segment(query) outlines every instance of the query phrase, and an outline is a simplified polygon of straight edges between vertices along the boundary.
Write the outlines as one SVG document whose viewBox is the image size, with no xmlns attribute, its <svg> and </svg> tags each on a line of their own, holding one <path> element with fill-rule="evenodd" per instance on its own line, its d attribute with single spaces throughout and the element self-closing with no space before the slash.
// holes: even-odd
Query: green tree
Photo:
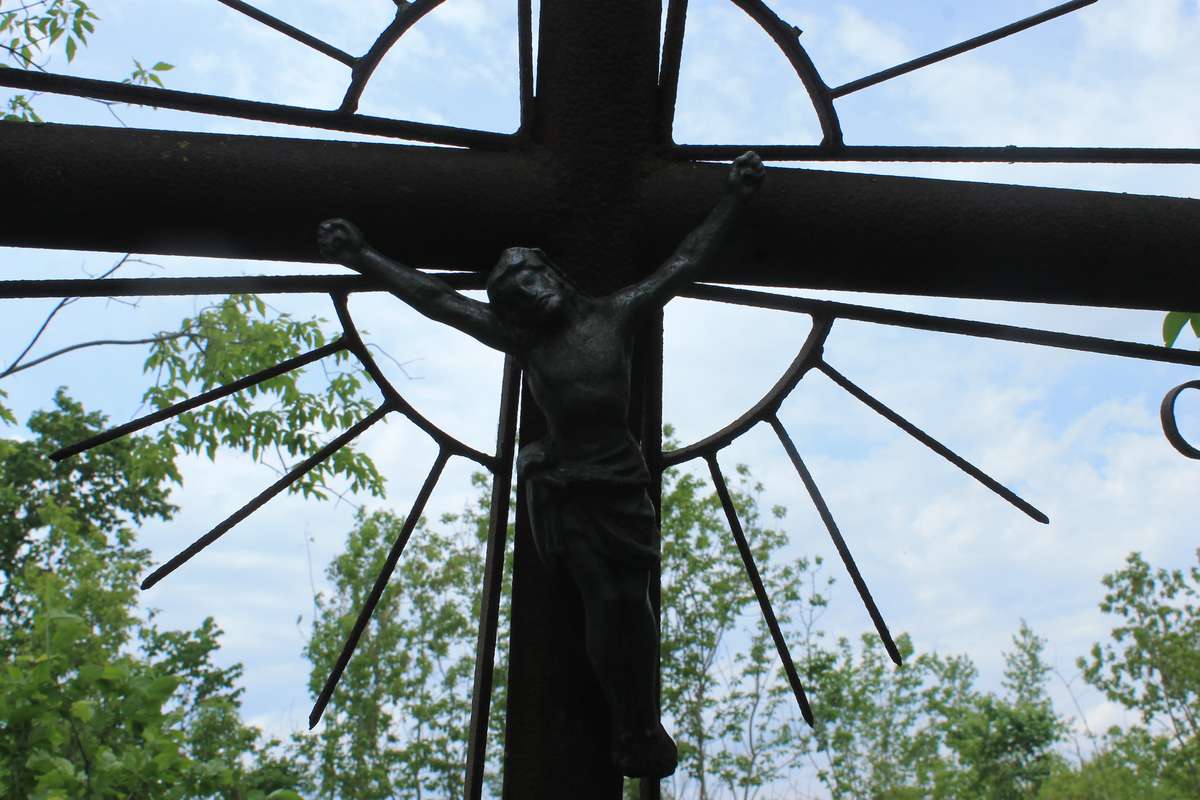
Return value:
<svg viewBox="0 0 1200 800">
<path fill-rule="evenodd" d="M 664 477 L 662 512 L 662 709 L 680 749 L 680 767 L 667 784 L 672 798 L 756 797 L 803 757 L 797 743 L 795 700 L 780 670 L 774 645 L 765 626 L 719 500 L 702 479 L 687 471 L 669 470 Z M 777 506 L 764 514 L 758 507 L 762 489 L 745 466 L 739 466 L 730 484 L 732 499 L 781 624 L 790 629 L 824 608 L 818 560 L 784 560 L 787 534 L 771 524 L 783 519 L 786 510 Z"/>
<path fill-rule="evenodd" d="M 437 527 L 421 520 L 325 715 L 320 733 L 304 742 L 323 798 L 451 797 L 462 782 L 488 503 L 487 482 L 477 475 L 478 501 L 461 515 L 442 519 Z M 664 713 L 672 725 L 683 755 L 676 796 L 704 785 L 705 797 L 754 797 L 800 757 L 794 748 L 794 701 L 778 669 L 774 648 L 766 631 L 755 628 L 745 642 L 733 642 L 738 626 L 756 627 L 758 610 L 718 502 L 693 475 L 672 471 L 666 476 L 663 510 L 663 627 Z M 383 511 L 360 515 L 343 552 L 327 569 L 332 592 L 322 597 L 306 653 L 313 665 L 311 690 L 319 691 L 404 519 Z M 810 562 L 778 563 L 785 535 L 762 524 L 756 503 L 760 488 L 743 467 L 734 483 L 736 504 L 784 623 L 802 598 L 818 610 L 825 600 L 811 591 L 818 579 Z M 504 715 L 509 576 L 506 572 L 489 748 L 491 791 L 497 795 Z M 781 518 L 783 509 L 772 509 L 772 519 Z"/>
<path fill-rule="evenodd" d="M 1094 645 L 1088 658 L 1078 661 L 1086 680 L 1109 698 L 1138 715 L 1141 721 L 1125 730 L 1110 730 L 1098 769 L 1113 762 L 1125 764 L 1124 780 L 1139 782 L 1148 797 L 1151 790 L 1165 796 L 1200 796 L 1200 585 L 1200 551 L 1195 565 L 1187 569 L 1155 569 L 1136 552 L 1128 556 L 1124 568 L 1103 578 L 1107 591 L 1100 610 L 1119 619 L 1107 642 Z"/>
<path fill-rule="evenodd" d="M 466 764 L 466 740 L 474 672 L 474 655 L 486 539 L 489 496 L 485 476 L 475 476 L 480 499 L 460 515 L 442 517 L 438 529 L 420 520 L 327 710 L 319 734 L 303 740 L 302 749 L 311 762 L 320 797 L 362 800 L 458 796 Z M 320 598 L 306 653 L 312 664 L 310 687 L 314 695 L 320 690 L 391 547 L 406 520 L 386 510 L 360 514 L 343 551 L 326 570 L 333 592 Z M 489 747 L 491 791 L 498 797 L 507 639 L 507 599 L 511 576 L 506 572 Z"/>
<path fill-rule="evenodd" d="M 7 57 L 8 64 L 0 63 L 0 68 L 12 68 L 44 70 L 55 56 L 64 55 L 68 63 L 74 61 L 81 48 L 87 45 L 99 19 L 88 0 L 0 0 L 0 49 Z M 33 105 L 34 96 L 18 93 L 6 99 L 3 121 L 43 122 Z M 161 74 L 174 68 L 171 64 L 159 60 L 149 67 L 133 58 L 134 67 L 124 82 L 133 84 L 163 86 Z"/>
<path fill-rule="evenodd" d="M 1045 640 L 1037 636 L 1023 620 L 1013 640 L 1014 649 L 1005 654 L 1004 696 L 989 693 L 973 694 L 960 703 L 947 707 L 942 713 L 946 726 L 946 745 L 953 754 L 958 770 L 944 774 L 948 782 L 965 796 L 999 800 L 1017 800 L 1036 797 L 1061 760 L 1054 749 L 1066 733 L 1065 723 L 1054 710 L 1046 689 L 1050 670 L 1043 658 Z"/>
<path fill-rule="evenodd" d="M 1190 326 L 1195 336 L 1200 337 L 1200 313 L 1170 312 L 1164 316 L 1162 334 L 1165 345 L 1169 347 L 1174 346 L 1185 327 Z"/>
<path fill-rule="evenodd" d="M 946 768 L 941 756 L 947 715 L 971 700 L 976 671 L 966 658 L 944 660 L 928 653 L 915 657 L 910 639 L 904 634 L 895 641 L 906 664 L 895 668 L 873 635 L 865 633 L 856 649 L 847 638 L 838 639 L 835 649 L 811 648 L 806 664 L 813 683 L 813 695 L 821 698 L 811 755 L 818 777 L 833 798 L 916 798 L 928 796 Z"/>
<path fill-rule="evenodd" d="M 34 440 L 0 439 L 0 543 L 6 556 L 0 563 L 5 612 L 0 618 L 0 789 L 4 797 L 55 798 L 247 798 L 283 797 L 300 782 L 300 770 L 238 717 L 240 667 L 218 668 L 212 660 L 221 633 L 210 620 L 194 631 L 165 631 L 137 612 L 136 580 L 149 564 L 148 552 L 135 547 L 134 529 L 148 519 L 169 519 L 168 484 L 177 477 L 173 450 L 148 436 L 126 439 L 72 461 L 54 465 L 47 455 L 64 444 L 102 429 L 104 418 L 86 411 L 60 391 L 51 410 L 35 413 L 28 423 Z"/>
</svg>

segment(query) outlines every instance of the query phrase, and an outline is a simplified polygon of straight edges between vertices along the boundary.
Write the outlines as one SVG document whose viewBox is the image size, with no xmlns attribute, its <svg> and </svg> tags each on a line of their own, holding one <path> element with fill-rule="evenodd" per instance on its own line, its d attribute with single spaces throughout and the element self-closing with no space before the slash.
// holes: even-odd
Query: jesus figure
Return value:
<svg viewBox="0 0 1200 800">
<path fill-rule="evenodd" d="M 526 490 L 534 540 L 543 561 L 552 568 L 565 568 L 579 590 L 584 611 L 586 652 L 603 692 L 609 712 L 613 763 L 625 776 L 659 778 L 672 774 L 677 764 L 677 747 L 660 723 L 655 694 L 657 629 L 648 594 L 649 578 L 659 556 L 654 547 L 656 515 L 648 493 L 651 474 L 629 424 L 633 339 L 643 319 L 704 273 L 747 198 L 761 185 L 765 173 L 760 158 L 750 151 L 733 161 L 724 197 L 663 265 L 642 281 L 600 298 L 577 290 L 539 249 L 515 247 L 505 250 L 487 279 L 488 304 L 464 296 L 442 281 L 376 252 L 352 223 L 338 218 L 321 223 L 317 238 L 323 255 L 377 280 L 424 315 L 462 330 L 485 344 L 514 356 L 524 369 L 530 393 L 545 417 L 548 433 L 542 440 L 522 445 L 516 468 Z"/>
</svg>

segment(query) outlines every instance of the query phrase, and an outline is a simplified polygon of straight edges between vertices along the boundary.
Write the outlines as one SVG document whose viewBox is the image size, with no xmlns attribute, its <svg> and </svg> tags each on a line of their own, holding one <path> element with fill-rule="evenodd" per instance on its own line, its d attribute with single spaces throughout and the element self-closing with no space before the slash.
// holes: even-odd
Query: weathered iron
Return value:
<svg viewBox="0 0 1200 800">
<path fill-rule="evenodd" d="M 600 297 L 644 279 L 699 219 L 719 167 L 695 162 L 731 158 L 750 148 L 776 161 L 933 161 L 1107 163 L 1200 163 L 1200 148 L 847 146 L 836 106 L 837 99 L 1087 7 L 1095 0 L 1078 0 L 838 87 L 829 88 L 800 42 L 801 32 L 759 0 L 733 0 L 782 51 L 808 92 L 823 131 L 820 143 L 789 145 L 691 145 L 674 143 L 673 126 L 688 0 L 668 0 L 662 40 L 658 0 L 566 0 L 542 5 L 535 88 L 531 0 L 517 0 L 520 125 L 513 134 L 473 130 L 358 115 L 358 101 L 386 51 L 443 0 L 396 1 L 397 15 L 363 56 L 353 56 L 240 0 L 218 1 L 350 68 L 349 84 L 337 109 L 303 108 L 43 73 L 0 69 L 0 86 L 457 146 L 467 150 L 61 126 L 0 125 L 0 149 L 11 189 L 27 200 L 0 218 L 0 244 L 310 261 L 312 229 L 321 219 L 344 214 L 373 232 L 376 246 L 433 267 L 467 272 L 441 278 L 455 288 L 482 288 L 483 265 L 512 240 L 538 243 L 553 254 L 567 282 Z M 716 255 L 706 279 L 729 283 L 860 290 L 1190 311 L 1200 307 L 1200 284 L 1184 282 L 1200 246 L 1200 204 L 1196 201 L 799 170 L 774 170 L 769 188 Z M 661 453 L 661 314 L 650 314 L 633 347 L 625 430 L 640 440 L 654 502 L 662 468 L 703 457 L 803 716 L 813 717 L 719 467 L 718 452 L 759 422 L 771 425 L 805 485 L 891 657 L 899 659 L 886 624 L 810 471 L 777 416 L 780 403 L 814 368 L 1036 520 L 1045 515 L 838 373 L 821 354 L 836 318 L 1200 366 L 1200 355 L 1147 345 L 698 284 L 686 295 L 811 315 L 813 328 L 792 365 L 766 397 L 726 428 L 672 453 Z M 493 495 L 465 786 L 467 800 L 481 797 L 509 493 L 518 420 L 526 442 L 546 436 L 548 421 L 534 402 L 518 405 L 519 364 L 507 360 L 495 454 L 475 452 L 421 417 L 383 377 L 349 317 L 347 295 L 390 288 L 380 277 L 300 276 L 2 282 L 0 297 L 93 296 L 305 291 L 331 294 L 344 333 L 328 346 L 66 449 L 65 457 L 333 353 L 349 349 L 382 390 L 382 405 L 151 576 L 149 584 L 197 553 L 289 484 L 389 412 L 402 412 L 438 443 L 438 455 L 408 517 L 418 518 L 449 456 L 465 456 L 493 473 Z M 505 797 L 616 800 L 622 784 L 609 756 L 605 702 L 578 631 L 585 617 L 577 588 L 536 556 L 536 470 L 518 482 L 504 790 Z M 407 526 L 396 542 L 312 715 L 317 720 L 413 530 Z M 1177 429 L 1174 402 L 1194 382 L 1175 388 L 1163 401 L 1162 422 L 1169 441 L 1186 456 L 1200 457 Z M 416 239 L 391 225 L 397 194 L 408 197 L 407 229 L 423 232 Z M 254 195 L 227 191 L 249 174 L 256 176 Z M 657 568 L 649 567 L 649 597 L 657 610 Z M 643 800 L 660 796 L 653 780 L 641 783 Z"/>
</svg>

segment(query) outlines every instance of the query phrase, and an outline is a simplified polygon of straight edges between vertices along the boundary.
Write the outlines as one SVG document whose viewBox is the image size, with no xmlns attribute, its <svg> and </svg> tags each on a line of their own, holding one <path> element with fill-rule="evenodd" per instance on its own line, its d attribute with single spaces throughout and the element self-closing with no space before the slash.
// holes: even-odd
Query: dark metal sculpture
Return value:
<svg viewBox="0 0 1200 800">
<path fill-rule="evenodd" d="M 765 171 L 758 155 L 748 151 L 733 162 L 725 194 L 707 218 L 651 276 L 624 289 L 596 298 L 577 289 L 538 248 L 507 248 L 487 278 L 488 304 L 465 297 L 445 282 L 377 252 L 353 223 L 338 218 L 324 222 L 317 233 L 322 255 L 371 277 L 430 319 L 446 323 L 515 358 L 524 370 L 530 393 L 547 420 L 547 436 L 522 445 L 516 468 L 527 494 L 535 542 L 544 563 L 568 571 L 583 599 L 586 651 L 608 705 L 613 764 L 626 776 L 660 778 L 675 772 L 677 746 L 660 724 L 656 693 L 657 625 L 648 595 L 652 568 L 657 565 L 655 508 L 649 495 L 651 476 L 640 445 L 629 425 L 634 339 L 647 318 L 706 271 L 746 198 L 760 187 Z"/>
<path fill-rule="evenodd" d="M 556 256 L 567 293 L 577 285 L 601 298 L 645 276 L 704 215 L 718 167 L 698 160 L 727 159 L 748 149 L 778 161 L 1200 163 L 1198 148 L 888 146 L 845 144 L 837 108 L 838 99 L 1089 6 L 1096 0 L 1077 0 L 836 88 L 827 85 L 800 41 L 800 32 L 760 0 L 733 0 L 786 56 L 811 98 L 823 135 L 817 144 L 676 144 L 673 127 L 688 0 L 651 1 L 571 0 L 540 4 L 536 78 L 532 0 L 517 0 L 521 125 L 510 134 L 359 115 L 358 100 L 388 49 L 444 0 L 396 0 L 396 15 L 364 55 L 354 56 L 239 0 L 217 0 L 349 68 L 348 87 L 337 109 L 315 109 L 19 70 L 0 70 L 0 86 L 449 145 L 457 149 L 62 126 L 0 126 L 0 147 L 13 191 L 25 199 L 0 219 L 0 244 L 310 261 L 313 225 L 334 213 L 354 217 L 385 251 L 405 249 L 414 262 L 452 270 L 486 264 L 511 240 L 540 243 Z M 1200 306 L 1200 285 L 1188 281 L 1200 243 L 1200 202 L 1184 200 L 781 168 L 722 249 L 704 279 L 736 284 L 904 293 L 1188 311 Z M 1140 344 L 703 284 L 681 287 L 683 296 L 794 312 L 813 321 L 795 359 L 771 391 L 729 426 L 684 448 L 661 453 L 661 331 L 653 312 L 632 359 L 630 431 L 641 441 L 652 501 L 662 468 L 704 458 L 799 709 L 809 723 L 814 718 L 718 463 L 719 452 L 758 423 L 770 424 L 817 508 L 890 656 L 899 658 L 884 620 L 808 467 L 779 419 L 780 405 L 814 369 L 1040 523 L 1046 516 L 833 368 L 821 352 L 837 318 L 1198 366 L 1200 354 Z M 467 800 L 481 797 L 516 433 L 538 440 L 546 433 L 527 403 L 517 413 L 521 371 L 515 357 L 506 359 L 495 453 L 475 451 L 424 419 L 383 376 L 355 329 L 347 304 L 350 294 L 393 289 L 382 276 L 283 276 L 0 282 L 0 297 L 93 296 L 297 292 L 329 293 L 344 331 L 338 342 L 56 453 L 62 458 L 344 349 L 352 352 L 382 392 L 382 405 L 147 578 L 147 587 L 213 542 L 304 473 L 394 410 L 405 416 L 438 443 L 438 453 L 408 517 L 419 517 L 449 457 L 463 456 L 493 473 L 493 491 L 464 788 Z M 517 512 L 504 797 L 614 800 L 623 794 L 603 734 L 605 712 L 585 697 L 587 656 L 572 640 L 580 624 L 554 577 L 541 568 L 529 524 L 535 496 L 576 500 L 569 481 L 555 481 L 555 447 L 541 446 L 523 458 Z M 413 531 L 408 524 L 397 539 L 309 717 L 317 723 Z M 1195 459 L 1200 451 L 1183 439 L 1174 418 L 1175 400 L 1192 382 L 1163 399 L 1162 424 L 1173 447 Z M 484 288 L 479 273 L 466 272 L 438 278 L 453 288 Z M 393 221 L 397 185 L 406 191 L 406 236 Z M 642 782 L 642 800 L 658 798 L 658 782 Z M 253 174 L 256 192 L 230 192 Z M 657 579 L 651 566 L 650 601 L 657 603 Z M 546 261 L 530 251 L 516 261 Z"/>
</svg>

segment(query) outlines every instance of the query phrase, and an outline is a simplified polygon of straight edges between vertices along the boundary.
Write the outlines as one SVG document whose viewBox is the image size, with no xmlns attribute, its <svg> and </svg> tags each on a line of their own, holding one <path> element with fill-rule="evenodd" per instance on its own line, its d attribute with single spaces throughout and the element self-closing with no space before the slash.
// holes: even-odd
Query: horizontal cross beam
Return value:
<svg viewBox="0 0 1200 800">
<path fill-rule="evenodd" d="M 809 288 L 1184 311 L 1200 309 L 1200 281 L 1195 278 L 1200 242 L 1200 200 L 836 172 L 770 169 L 765 184 L 727 246 L 710 281 Z M 657 257 L 669 252 L 681 231 L 703 214 L 727 168 L 712 164 L 674 164 L 653 173 L 643 188 L 642 240 Z"/>
<path fill-rule="evenodd" d="M 316 262 L 315 224 L 337 215 L 356 220 L 378 248 L 429 268 L 485 270 L 506 246 L 552 243 L 564 223 L 561 185 L 536 150 L 492 153 L 441 148 L 50 125 L 0 124 L 0 153 L 14 203 L 0 219 L 1 245 Z M 1200 282 L 1190 279 L 1200 247 L 1200 201 L 1095 192 L 775 168 L 708 279 L 733 283 L 1192 311 L 1200 307 Z M 703 216 L 722 190 L 725 166 L 671 162 L 648 156 L 639 198 L 638 250 L 648 265 L 664 257 Z"/>
<path fill-rule="evenodd" d="M 491 265 L 506 245 L 536 242 L 551 213 L 549 171 L 525 155 L 441 148 L 77 126 L 0 123 L 0 161 L 13 202 L 0 218 L 0 245 L 309 262 L 321 260 L 316 244 L 317 223 L 332 216 L 353 219 L 382 251 L 411 260 L 414 264 L 478 270 Z"/>
</svg>

